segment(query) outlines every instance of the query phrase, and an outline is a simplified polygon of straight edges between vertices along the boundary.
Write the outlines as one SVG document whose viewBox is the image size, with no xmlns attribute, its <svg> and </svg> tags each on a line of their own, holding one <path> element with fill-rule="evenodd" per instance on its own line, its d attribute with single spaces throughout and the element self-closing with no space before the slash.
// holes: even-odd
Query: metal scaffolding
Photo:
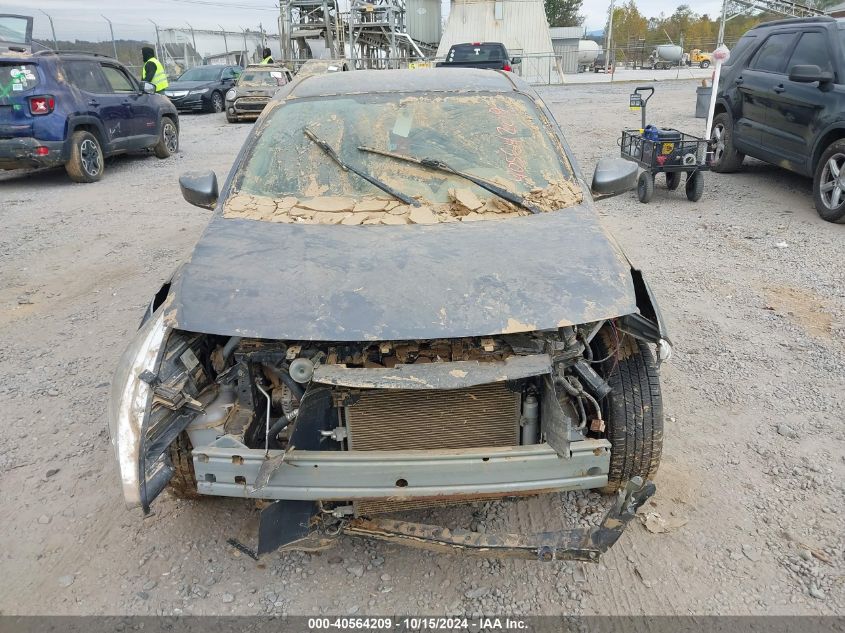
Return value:
<svg viewBox="0 0 845 633">
<path fill-rule="evenodd" d="M 824 15 L 824 11 L 820 10 L 789 0 L 723 0 L 719 34 L 717 44 L 724 44 L 725 23 L 736 17 L 749 13 L 761 12 L 792 17 L 810 17 Z"/>
</svg>

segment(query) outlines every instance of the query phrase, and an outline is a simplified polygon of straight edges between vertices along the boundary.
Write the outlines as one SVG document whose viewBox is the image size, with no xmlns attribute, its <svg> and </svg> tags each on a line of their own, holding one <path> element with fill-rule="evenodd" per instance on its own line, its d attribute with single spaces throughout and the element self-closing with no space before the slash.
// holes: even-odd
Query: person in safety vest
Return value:
<svg viewBox="0 0 845 633">
<path fill-rule="evenodd" d="M 163 92 L 169 85 L 166 73 L 163 65 L 156 59 L 154 50 L 150 47 L 142 47 L 142 54 L 144 62 L 141 74 L 141 79 L 154 85 L 157 93 Z"/>
<path fill-rule="evenodd" d="M 264 48 L 262 54 L 263 54 L 263 58 L 260 64 L 273 64 L 274 62 L 270 48 Z"/>
</svg>

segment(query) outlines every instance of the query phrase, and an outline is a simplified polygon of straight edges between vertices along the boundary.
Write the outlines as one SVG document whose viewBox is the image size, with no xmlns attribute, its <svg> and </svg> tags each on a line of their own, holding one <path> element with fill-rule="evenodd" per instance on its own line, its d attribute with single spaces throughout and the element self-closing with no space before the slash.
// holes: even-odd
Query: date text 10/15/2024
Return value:
<svg viewBox="0 0 845 633">
<path fill-rule="evenodd" d="M 508 617 L 481 617 L 477 618 L 455 617 L 400 617 L 396 618 L 384 617 L 352 617 L 317 617 L 308 619 L 308 629 L 312 631 L 321 630 L 341 630 L 386 631 L 394 630 L 407 631 L 476 631 L 503 630 L 524 631 L 528 629 L 527 621 L 518 618 Z"/>
</svg>

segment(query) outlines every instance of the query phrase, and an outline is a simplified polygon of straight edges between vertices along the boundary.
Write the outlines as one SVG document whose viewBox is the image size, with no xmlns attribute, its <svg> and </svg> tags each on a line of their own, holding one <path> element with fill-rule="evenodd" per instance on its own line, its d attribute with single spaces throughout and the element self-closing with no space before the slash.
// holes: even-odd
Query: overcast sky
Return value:
<svg viewBox="0 0 845 633">
<path fill-rule="evenodd" d="M 188 22 L 196 28 L 219 29 L 221 24 L 229 30 L 244 28 L 257 28 L 260 22 L 268 32 L 277 32 L 276 21 L 278 14 L 277 3 L 273 0 L 145 0 L 131 3 L 124 0 L 40 0 L 24 4 L 18 0 L 4 1 L 0 11 L 35 15 L 35 34 L 37 38 L 50 38 L 49 21 L 38 9 L 44 10 L 52 16 L 58 39 L 105 39 L 109 37 L 108 25 L 101 13 L 113 22 L 116 38 L 154 39 L 154 28 L 146 19 L 151 16 L 161 26 L 180 27 Z M 605 24 L 609 0 L 584 0 L 582 12 L 586 17 L 584 26 L 589 30 L 601 29 Z M 670 15 L 683 0 L 637 0 L 640 11 L 648 17 L 656 16 L 663 12 Z M 690 4 L 695 11 L 717 17 L 721 8 L 721 0 L 704 0 Z M 445 14 L 448 9 L 448 0 L 443 0 Z"/>
</svg>

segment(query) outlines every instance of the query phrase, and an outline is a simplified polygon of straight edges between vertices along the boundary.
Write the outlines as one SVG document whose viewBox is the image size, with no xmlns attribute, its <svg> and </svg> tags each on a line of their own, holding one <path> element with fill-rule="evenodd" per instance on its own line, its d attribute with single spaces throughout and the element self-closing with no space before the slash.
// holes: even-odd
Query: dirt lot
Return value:
<svg viewBox="0 0 845 633">
<path fill-rule="evenodd" d="M 707 175 L 705 197 L 697 204 L 660 186 L 651 205 L 641 205 L 631 193 L 599 204 L 601 215 L 632 258 L 646 271 L 670 326 L 676 355 L 662 370 L 667 416 L 666 442 L 656 498 L 645 509 L 671 525 L 668 532 L 655 534 L 636 522 L 598 565 L 494 562 L 437 555 L 349 538 L 324 555 L 274 555 L 259 565 L 225 544 L 228 537 L 252 542 L 258 518 L 248 501 L 212 499 L 196 503 L 160 498 L 150 518 L 123 509 L 104 413 L 113 368 L 152 293 L 193 247 L 210 214 L 181 201 L 176 175 L 187 169 L 209 167 L 224 176 L 251 126 L 226 124 L 222 115 L 184 115 L 182 152 L 170 160 L 135 157 L 110 160 L 102 183 L 72 185 L 62 171 L 0 174 L 0 401 L 5 437 L 0 447 L 0 613 L 28 614 L 483 613 L 550 614 L 843 614 L 845 610 L 845 503 L 845 407 L 842 400 L 845 381 L 845 227 L 821 222 L 813 208 L 808 180 L 750 160 L 742 174 L 727 176 Z M 544 88 L 543 94 L 568 136 L 586 173 L 599 157 L 616 154 L 618 131 L 639 121 L 627 108 L 628 84 Z M 430 519 L 489 530 L 542 530 L 596 519 L 605 501 L 595 494 L 573 494 L 482 504 L 475 508 L 434 512 Z M 700 133 L 704 122 L 693 118 L 695 81 L 661 83 L 650 105 L 653 121 Z"/>
</svg>

